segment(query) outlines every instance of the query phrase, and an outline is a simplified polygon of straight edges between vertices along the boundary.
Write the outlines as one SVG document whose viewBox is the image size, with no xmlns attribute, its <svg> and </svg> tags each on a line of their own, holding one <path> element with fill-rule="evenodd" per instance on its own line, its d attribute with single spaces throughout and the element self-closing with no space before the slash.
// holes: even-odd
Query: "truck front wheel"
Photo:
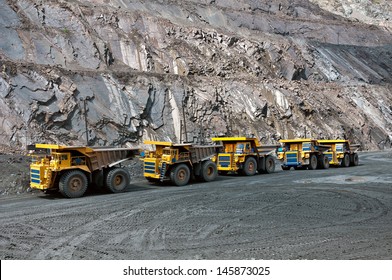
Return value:
<svg viewBox="0 0 392 280">
<path fill-rule="evenodd" d="M 256 160 L 252 157 L 248 157 L 244 163 L 243 174 L 247 176 L 251 176 L 255 175 L 257 168 L 257 164 Z"/>
<path fill-rule="evenodd" d="M 87 189 L 88 184 L 88 180 L 86 174 L 79 170 L 71 170 L 66 172 L 61 176 L 61 177 L 59 181 L 59 189 L 62 195 L 69 198 L 75 198 L 83 196 Z"/>
<path fill-rule="evenodd" d="M 308 169 L 311 170 L 315 170 L 317 168 L 318 162 L 317 156 L 315 154 L 311 154 L 309 161 Z"/>
<path fill-rule="evenodd" d="M 114 168 L 109 171 L 106 177 L 106 186 L 109 191 L 113 193 L 118 193 L 124 191 L 125 189 L 129 184 L 130 180 L 130 176 L 128 172 L 128 171 L 123 168 Z"/>
<path fill-rule="evenodd" d="M 185 164 L 179 164 L 173 168 L 170 173 L 170 178 L 172 182 L 173 183 L 178 186 L 183 186 L 187 184 L 189 182 L 190 178 L 190 171 L 189 167 Z"/>
</svg>

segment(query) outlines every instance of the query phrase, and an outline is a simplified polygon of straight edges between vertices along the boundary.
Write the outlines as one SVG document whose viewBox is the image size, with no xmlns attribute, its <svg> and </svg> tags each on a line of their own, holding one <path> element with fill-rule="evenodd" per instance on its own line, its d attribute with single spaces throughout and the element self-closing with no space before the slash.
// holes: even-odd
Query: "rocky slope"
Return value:
<svg viewBox="0 0 392 280">
<path fill-rule="evenodd" d="M 363 149 L 382 149 L 392 147 L 392 28 L 388 25 L 392 9 L 388 1 L 377 0 L 378 10 L 360 18 L 336 8 L 338 3 L 344 6 L 354 1 L 290 0 L 273 1 L 265 0 L 217 0 L 213 1 L 147 0 L 132 1 L 118 0 L 61 1 L 0 0 L 0 139 L 3 150 L 18 149 L 35 142 L 50 142 L 71 144 L 108 145 L 140 145 L 143 139 L 202 141 L 216 135 L 254 135 L 266 142 L 274 142 L 281 138 L 306 136 L 311 137 L 345 137 L 362 144 Z M 365 1 L 356 1 L 364 11 L 374 6 Z"/>
</svg>

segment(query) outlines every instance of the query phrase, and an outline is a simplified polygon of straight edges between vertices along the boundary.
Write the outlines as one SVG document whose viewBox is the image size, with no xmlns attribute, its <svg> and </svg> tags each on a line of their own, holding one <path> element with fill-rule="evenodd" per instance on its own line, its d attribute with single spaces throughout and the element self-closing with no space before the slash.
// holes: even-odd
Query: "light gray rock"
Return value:
<svg viewBox="0 0 392 280">
<path fill-rule="evenodd" d="M 144 139 L 175 141 L 183 140 L 204 142 L 215 135 L 253 135 L 273 144 L 281 138 L 306 136 L 326 138 L 345 137 L 362 144 L 364 149 L 391 148 L 392 126 L 391 110 L 392 56 L 391 30 L 383 26 L 370 25 L 349 21 L 305 0 L 271 2 L 266 0 L 214 1 L 124 1 L 116 0 L 64 1 L 0 0 L 0 140 L 14 148 L 35 142 L 100 145 L 140 145 Z M 391 10 L 385 10 L 383 14 L 386 18 Z"/>
</svg>

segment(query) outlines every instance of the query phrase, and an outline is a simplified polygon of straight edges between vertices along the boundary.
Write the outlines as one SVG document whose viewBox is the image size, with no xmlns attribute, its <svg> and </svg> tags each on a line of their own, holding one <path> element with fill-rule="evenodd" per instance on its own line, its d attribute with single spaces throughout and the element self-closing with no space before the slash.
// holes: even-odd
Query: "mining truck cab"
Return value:
<svg viewBox="0 0 392 280">
<path fill-rule="evenodd" d="M 270 173 L 274 171 L 275 167 L 275 163 L 274 159 L 271 155 L 277 147 L 275 146 L 264 146 L 264 150 L 257 138 L 239 137 L 216 137 L 211 139 L 214 142 L 221 143 L 223 147 L 221 152 L 214 159 L 217 164 L 219 174 L 226 174 L 230 172 L 236 172 L 248 176 L 255 175 L 257 170 L 260 173 Z"/>
<path fill-rule="evenodd" d="M 50 161 L 50 165 L 53 170 L 61 170 L 70 166 L 71 166 L 71 154 L 69 153 L 59 153 L 56 152 L 52 153 L 52 158 Z"/>
<path fill-rule="evenodd" d="M 317 168 L 322 168 L 324 169 L 329 168 L 329 162 L 328 157 L 323 153 L 331 147 L 326 145 L 321 145 L 318 140 L 312 139 L 289 139 L 285 140 L 280 140 L 281 146 L 278 150 L 277 155 L 278 159 L 282 162 L 281 166 L 283 170 L 290 170 L 292 166 L 295 170 L 300 169 L 305 169 L 307 168 L 313 170 Z"/>
<path fill-rule="evenodd" d="M 355 144 L 351 144 L 349 140 L 339 139 L 334 140 L 319 140 L 319 143 L 326 145 L 330 147 L 325 153 L 328 157 L 330 165 L 346 167 L 353 166 L 357 166 L 359 163 L 359 158 L 357 152 L 360 146 L 361 145 Z"/>
<path fill-rule="evenodd" d="M 164 149 L 163 147 L 162 162 L 171 163 L 173 163 L 177 161 L 178 159 L 178 149 L 174 149 L 166 147 Z"/>
<path fill-rule="evenodd" d="M 166 147 L 161 150 L 163 151 L 162 158 L 162 162 L 169 164 L 170 164 L 182 161 L 189 161 L 190 157 L 189 146 L 185 145 L 183 145 L 183 146 L 175 148 L 171 147 Z"/>
</svg>

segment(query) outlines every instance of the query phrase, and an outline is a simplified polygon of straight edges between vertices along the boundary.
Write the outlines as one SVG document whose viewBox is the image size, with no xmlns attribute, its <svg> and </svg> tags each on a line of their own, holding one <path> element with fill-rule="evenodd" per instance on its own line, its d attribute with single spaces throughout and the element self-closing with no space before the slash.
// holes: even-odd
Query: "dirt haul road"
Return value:
<svg viewBox="0 0 392 280">
<path fill-rule="evenodd" d="M 249 177 L 225 176 L 212 183 L 195 183 L 186 187 L 156 186 L 143 182 L 131 184 L 127 193 L 117 194 L 91 195 L 77 199 L 66 199 L 59 196 L 50 196 L 39 193 L 4 197 L 0 199 L 0 259 L 252 259 L 390 259 L 392 255 L 392 152 L 364 153 L 360 155 L 360 166 L 347 168 L 331 168 L 327 170 L 301 171 L 279 171 L 274 174 Z"/>
</svg>

